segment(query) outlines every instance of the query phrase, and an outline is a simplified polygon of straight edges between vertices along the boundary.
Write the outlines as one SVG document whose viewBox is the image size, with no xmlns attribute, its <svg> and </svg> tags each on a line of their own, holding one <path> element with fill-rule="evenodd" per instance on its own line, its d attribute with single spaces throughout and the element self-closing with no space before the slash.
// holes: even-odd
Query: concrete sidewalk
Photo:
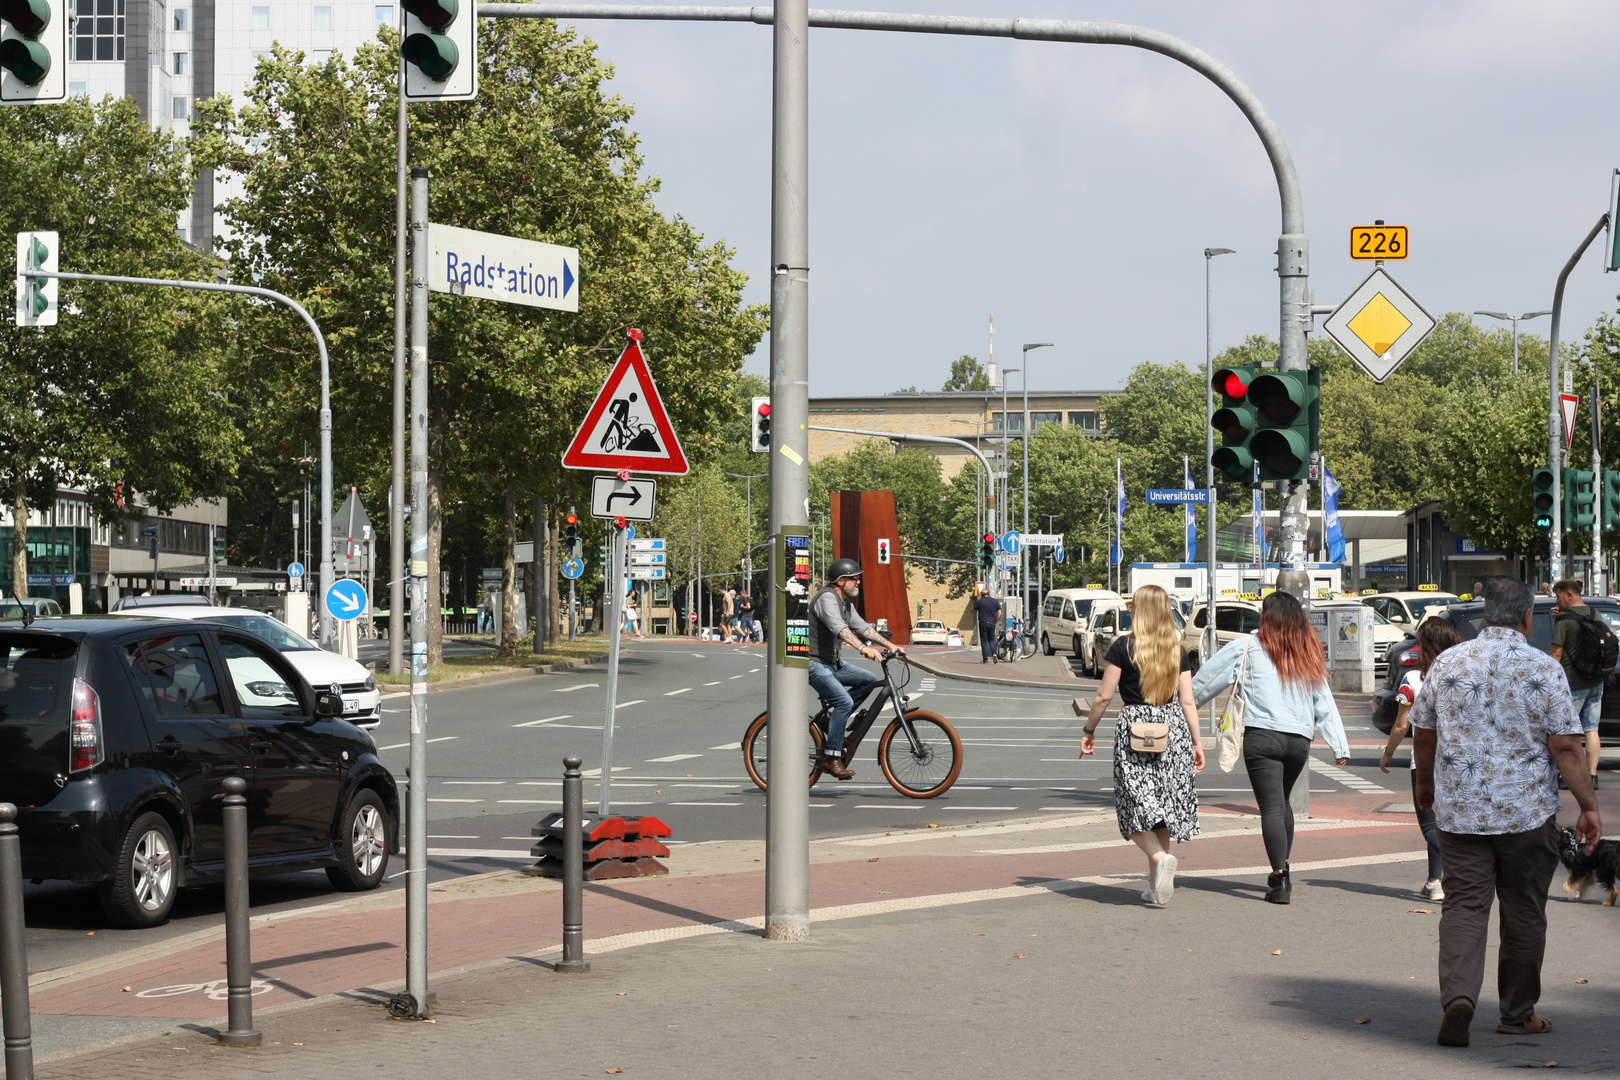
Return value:
<svg viewBox="0 0 1620 1080">
<path fill-rule="evenodd" d="M 729 1076 L 762 1069 L 785 1075 L 994 1075 L 1136 1071 L 1145 1059 L 1159 1072 L 1260 1077 L 1310 1062 L 1348 1077 L 1410 1071 L 1453 1077 L 1518 1063 L 1613 1069 L 1620 1045 L 1609 1018 L 1620 1012 L 1620 915 L 1595 903 L 1553 903 L 1545 1005 L 1559 1029 L 1541 1041 L 1493 1036 L 1482 1008 L 1473 1051 L 1442 1051 L 1431 1042 L 1439 1008 L 1433 983 L 1436 906 L 1417 902 L 1423 844 L 1411 816 L 1374 812 L 1375 798 L 1320 800 L 1300 829 L 1294 859 L 1302 883 L 1289 909 L 1257 903 L 1266 869 L 1250 804 L 1205 806 L 1205 836 L 1179 848 L 1183 875 L 1173 903 L 1162 911 L 1141 905 L 1141 854 L 1120 838 L 1109 810 L 991 825 L 918 828 L 813 843 L 813 940 L 791 945 L 759 937 L 764 855 L 758 843 L 698 844 L 676 850 L 671 878 L 592 885 L 585 904 L 592 974 L 560 977 L 547 968 L 560 937 L 560 895 L 554 883 L 503 872 L 434 887 L 430 913 L 431 983 L 441 999 L 432 1024 L 388 1021 L 382 1002 L 403 981 L 403 920 L 399 896 L 346 898 L 326 907 L 256 918 L 253 947 L 264 1048 L 227 1051 L 210 1041 L 223 1016 L 223 939 L 210 932 L 32 978 L 39 1077 L 331 1076 L 380 1071 L 411 1078 L 448 1072 L 583 1075 Z"/>
<path fill-rule="evenodd" d="M 977 648 L 950 649 L 921 646 L 907 647 L 907 658 L 916 666 L 933 674 L 974 682 L 998 685 L 1031 687 L 1094 692 L 1097 680 L 1082 680 L 1072 673 L 1067 656 L 1059 653 L 1049 657 L 1039 654 L 1011 663 L 984 663 Z"/>
</svg>

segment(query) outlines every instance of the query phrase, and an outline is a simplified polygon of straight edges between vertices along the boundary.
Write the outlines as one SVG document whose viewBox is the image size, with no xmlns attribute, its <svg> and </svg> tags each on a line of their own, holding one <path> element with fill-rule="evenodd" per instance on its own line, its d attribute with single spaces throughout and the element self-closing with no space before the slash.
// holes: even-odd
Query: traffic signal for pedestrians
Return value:
<svg viewBox="0 0 1620 1080">
<path fill-rule="evenodd" d="M 1562 526 L 1565 532 L 1569 532 L 1590 529 L 1595 521 L 1595 507 L 1594 474 L 1593 470 L 1565 469 L 1563 475 L 1565 502 Z"/>
<path fill-rule="evenodd" d="M 477 97 L 477 21 L 473 0 L 401 0 L 406 16 L 401 53 L 405 61 L 406 100 L 469 100 Z"/>
<path fill-rule="evenodd" d="M 1263 480 L 1309 480 L 1311 455 L 1319 449 L 1319 372 L 1313 368 L 1302 371 L 1263 371 L 1249 384 L 1248 403 L 1254 410 L 1258 429 L 1249 442 L 1249 450 Z"/>
<path fill-rule="evenodd" d="M 1247 401 L 1250 385 L 1258 369 L 1252 366 L 1235 366 L 1218 369 L 1212 377 L 1213 391 L 1220 397 L 1221 405 L 1212 415 L 1212 425 L 1221 435 L 1222 445 L 1214 450 L 1211 462 L 1215 469 L 1229 479 L 1246 481 L 1252 477 L 1253 461 L 1248 444 L 1256 429 L 1255 413 Z"/>
<path fill-rule="evenodd" d="M 18 234 L 17 253 L 16 323 L 20 326 L 50 326 L 57 324 L 58 306 L 58 278 L 39 276 L 28 271 L 56 271 L 58 267 L 58 234 L 54 232 L 26 232 Z"/>
<path fill-rule="evenodd" d="M 213 540 L 213 558 L 215 563 L 224 563 L 226 560 L 226 538 L 221 535 L 216 535 Z"/>
<path fill-rule="evenodd" d="M 63 8 L 65 0 L 0 0 L 0 70 L 0 104 L 30 104 L 66 101 L 67 37 L 68 14 Z"/>
<path fill-rule="evenodd" d="M 769 452 L 771 432 L 771 405 L 769 397 L 756 397 L 752 399 L 751 417 L 752 439 L 752 451 L 757 452 Z"/>
<path fill-rule="evenodd" d="M 995 554 L 996 536 L 992 533 L 985 533 L 982 538 L 980 554 L 980 566 L 986 570 L 993 569 L 995 564 Z"/>
<path fill-rule="evenodd" d="M 1553 470 L 1546 466 L 1538 466 L 1533 472 L 1532 481 L 1534 525 L 1544 538 L 1550 535 L 1553 525 L 1553 510 L 1555 503 Z"/>
<path fill-rule="evenodd" d="M 577 556 L 580 544 L 578 523 L 579 519 L 575 513 L 571 512 L 564 516 L 563 544 L 565 552 L 571 557 Z"/>
<path fill-rule="evenodd" d="M 1620 471 L 1606 469 L 1603 474 L 1604 487 L 1603 492 L 1603 526 L 1605 531 L 1620 531 Z"/>
</svg>

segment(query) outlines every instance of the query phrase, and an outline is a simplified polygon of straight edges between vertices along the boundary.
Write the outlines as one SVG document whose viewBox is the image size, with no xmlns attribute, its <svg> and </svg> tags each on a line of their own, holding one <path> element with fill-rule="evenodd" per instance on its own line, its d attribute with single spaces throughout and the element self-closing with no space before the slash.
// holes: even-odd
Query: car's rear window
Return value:
<svg viewBox="0 0 1620 1080">
<path fill-rule="evenodd" d="M 314 651 L 318 647 L 278 621 L 267 616 L 254 614 L 211 616 L 214 620 L 246 630 L 264 640 L 280 651 Z"/>
<path fill-rule="evenodd" d="M 77 642 L 52 636 L 0 633 L 0 723 L 49 724 L 66 724 L 70 717 Z"/>
</svg>

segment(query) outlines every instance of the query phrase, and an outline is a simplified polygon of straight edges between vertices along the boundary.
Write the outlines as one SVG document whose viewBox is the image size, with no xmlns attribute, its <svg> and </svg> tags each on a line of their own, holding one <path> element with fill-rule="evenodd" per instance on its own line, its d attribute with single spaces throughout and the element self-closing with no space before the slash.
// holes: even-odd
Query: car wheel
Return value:
<svg viewBox="0 0 1620 1080">
<path fill-rule="evenodd" d="M 378 888 L 387 869 L 390 825 L 386 808 L 380 796 L 372 789 L 361 789 L 352 796 L 340 822 L 340 829 L 334 845 L 339 865 L 325 869 L 329 880 L 339 891 L 366 891 Z"/>
<path fill-rule="evenodd" d="M 1044 656 L 1053 656 L 1055 651 L 1047 634 L 1043 633 L 1041 636 L 1041 649 Z"/>
<path fill-rule="evenodd" d="M 131 928 L 147 928 L 167 922 L 177 894 L 176 855 L 177 846 L 172 826 L 160 813 L 149 811 L 140 815 L 125 834 L 112 880 L 100 886 L 99 897 L 106 917 L 114 925 Z"/>
</svg>

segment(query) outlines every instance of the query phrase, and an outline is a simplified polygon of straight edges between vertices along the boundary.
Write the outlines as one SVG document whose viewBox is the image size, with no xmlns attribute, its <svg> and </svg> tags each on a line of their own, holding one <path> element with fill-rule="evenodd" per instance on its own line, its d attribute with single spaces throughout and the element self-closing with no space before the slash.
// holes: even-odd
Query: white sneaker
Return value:
<svg viewBox="0 0 1620 1080">
<path fill-rule="evenodd" d="M 1440 880 L 1428 882 L 1420 889 L 1420 897 L 1425 900 L 1434 901 L 1443 901 L 1445 894 Z"/>
<path fill-rule="evenodd" d="M 1145 890 L 1141 893 L 1141 898 L 1145 903 L 1157 905 L 1161 902 L 1151 889 Z"/>
<path fill-rule="evenodd" d="M 1174 887 L 1174 877 L 1178 862 L 1177 856 L 1166 854 L 1154 870 L 1152 885 L 1159 904 L 1167 904 L 1173 895 Z"/>
</svg>

